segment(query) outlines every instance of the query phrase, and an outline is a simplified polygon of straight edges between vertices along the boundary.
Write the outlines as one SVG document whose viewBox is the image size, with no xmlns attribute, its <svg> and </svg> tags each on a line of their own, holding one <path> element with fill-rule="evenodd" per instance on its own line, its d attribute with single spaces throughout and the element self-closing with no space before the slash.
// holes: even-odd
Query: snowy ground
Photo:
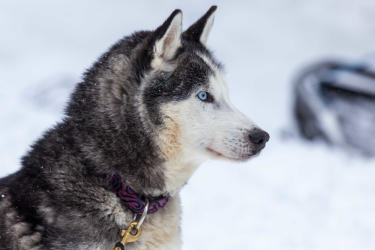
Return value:
<svg viewBox="0 0 375 250">
<path fill-rule="evenodd" d="M 375 33 L 375 1 L 328 0 L 300 1 L 291 0 L 277 1 L 254 0 L 250 1 L 228 1 L 220 3 L 209 44 L 219 59 L 226 65 L 227 77 L 233 102 L 245 113 L 271 134 L 271 140 L 261 156 L 247 163 L 239 164 L 227 162 L 208 162 L 199 169 L 182 192 L 184 249 L 273 249 L 341 249 L 375 249 L 375 160 L 364 159 L 339 151 L 334 151 L 320 144 L 309 144 L 295 139 L 284 141 L 281 137 L 281 131 L 291 129 L 291 81 L 297 69 L 313 60 L 328 57 L 336 57 L 354 60 L 374 51 Z M 42 132 L 60 119 L 65 102 L 75 82 L 79 81 L 82 72 L 115 41 L 134 30 L 156 28 L 176 6 L 183 9 L 185 27 L 207 10 L 211 3 L 202 1 L 157 1 L 81 0 L 29 1 L 1 0 L 0 6 L 0 156 L 2 163 L 0 174 L 5 175 L 19 169 L 19 160 L 29 146 Z"/>
</svg>

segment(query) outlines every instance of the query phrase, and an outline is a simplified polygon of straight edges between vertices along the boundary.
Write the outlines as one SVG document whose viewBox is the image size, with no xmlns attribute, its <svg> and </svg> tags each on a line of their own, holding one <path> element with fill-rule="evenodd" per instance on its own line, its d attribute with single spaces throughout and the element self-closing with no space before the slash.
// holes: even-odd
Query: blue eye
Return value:
<svg viewBox="0 0 375 250">
<path fill-rule="evenodd" d="M 197 96 L 201 101 L 209 103 L 213 103 L 214 101 L 214 99 L 212 95 L 205 91 L 200 91 Z"/>
<path fill-rule="evenodd" d="M 203 101 L 206 101 L 208 96 L 208 93 L 204 91 L 202 91 L 198 93 L 198 98 Z"/>
</svg>

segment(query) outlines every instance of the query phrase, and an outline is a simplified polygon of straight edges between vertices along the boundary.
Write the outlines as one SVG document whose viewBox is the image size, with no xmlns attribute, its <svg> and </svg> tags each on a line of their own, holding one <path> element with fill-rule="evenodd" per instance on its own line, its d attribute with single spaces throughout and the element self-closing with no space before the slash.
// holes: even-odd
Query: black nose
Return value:
<svg viewBox="0 0 375 250">
<path fill-rule="evenodd" d="M 257 149 L 262 149 L 265 145 L 266 143 L 269 139 L 270 138 L 268 133 L 260 129 L 256 128 L 250 131 L 249 137 L 250 141 L 254 144 Z"/>
</svg>

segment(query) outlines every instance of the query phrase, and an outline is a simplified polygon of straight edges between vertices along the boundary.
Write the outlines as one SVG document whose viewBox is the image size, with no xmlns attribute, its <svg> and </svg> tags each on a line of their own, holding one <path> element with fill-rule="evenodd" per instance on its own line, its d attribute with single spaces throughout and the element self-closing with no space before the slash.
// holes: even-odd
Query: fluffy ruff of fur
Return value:
<svg viewBox="0 0 375 250">
<path fill-rule="evenodd" d="M 186 31 L 182 33 L 182 13 L 177 9 L 156 31 L 140 31 L 119 41 L 87 71 L 82 82 L 78 84 L 71 97 L 62 121 L 43 135 L 22 159 L 22 168 L 17 172 L 0 180 L 0 249 L 33 249 L 112 249 L 120 237 L 121 230 L 128 227 L 133 217 L 131 211 L 127 209 L 110 189 L 105 177 L 112 172 L 120 175 L 137 193 L 150 196 L 171 195 L 169 203 L 156 213 L 147 217 L 144 223 L 142 236 L 137 242 L 127 245 L 127 249 L 179 249 L 181 245 L 179 224 L 180 218 L 180 208 L 179 191 L 200 163 L 207 158 L 218 156 L 238 160 L 245 160 L 256 154 L 263 148 L 268 135 L 264 132 L 262 141 L 249 141 L 249 133 L 258 128 L 229 104 L 221 75 L 221 68 L 204 45 L 213 22 L 213 17 L 216 7 L 212 7 L 207 13 Z M 203 90 L 211 91 L 215 97 L 216 102 L 206 103 L 196 98 L 196 93 Z"/>
</svg>

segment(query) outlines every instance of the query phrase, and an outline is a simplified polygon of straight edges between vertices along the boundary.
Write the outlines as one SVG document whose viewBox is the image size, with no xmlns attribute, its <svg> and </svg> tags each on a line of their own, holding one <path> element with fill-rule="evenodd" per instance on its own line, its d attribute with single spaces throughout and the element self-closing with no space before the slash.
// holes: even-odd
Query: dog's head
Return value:
<svg viewBox="0 0 375 250">
<path fill-rule="evenodd" d="M 249 119 L 234 107 L 229 100 L 227 86 L 223 78 L 222 66 L 214 59 L 212 55 L 205 47 L 208 36 L 213 23 L 216 7 L 212 7 L 205 15 L 184 32 L 182 32 L 182 13 L 177 10 L 169 17 L 163 25 L 156 30 L 157 37 L 153 49 L 153 56 L 151 62 L 151 69 L 143 83 L 143 90 L 140 103 L 144 106 L 148 116 L 153 118 L 154 124 L 160 125 L 158 135 L 159 144 L 167 158 L 176 157 L 194 157 L 203 159 L 209 157 L 217 157 L 235 160 L 245 160 L 258 153 L 265 145 L 269 138 L 268 134 L 259 128 Z"/>
<path fill-rule="evenodd" d="M 116 110 L 123 113 L 111 114 L 110 117 L 122 116 L 131 109 L 132 115 L 126 117 L 135 120 L 135 112 L 139 115 L 140 124 L 136 124 L 138 130 L 143 129 L 147 135 L 152 135 L 154 144 L 159 148 L 163 159 L 168 161 L 173 159 L 199 161 L 212 157 L 243 161 L 260 152 L 264 147 L 269 138 L 268 134 L 259 128 L 249 119 L 234 107 L 229 100 L 227 86 L 223 78 L 222 67 L 205 46 L 213 23 L 216 6 L 213 6 L 196 22 L 185 31 L 182 31 L 182 14 L 180 10 L 175 10 L 164 23 L 153 32 L 140 32 L 121 40 L 101 59 L 109 63 L 96 65 L 105 69 L 103 74 L 98 77 L 102 82 L 104 96 L 111 110 Z"/>
</svg>

